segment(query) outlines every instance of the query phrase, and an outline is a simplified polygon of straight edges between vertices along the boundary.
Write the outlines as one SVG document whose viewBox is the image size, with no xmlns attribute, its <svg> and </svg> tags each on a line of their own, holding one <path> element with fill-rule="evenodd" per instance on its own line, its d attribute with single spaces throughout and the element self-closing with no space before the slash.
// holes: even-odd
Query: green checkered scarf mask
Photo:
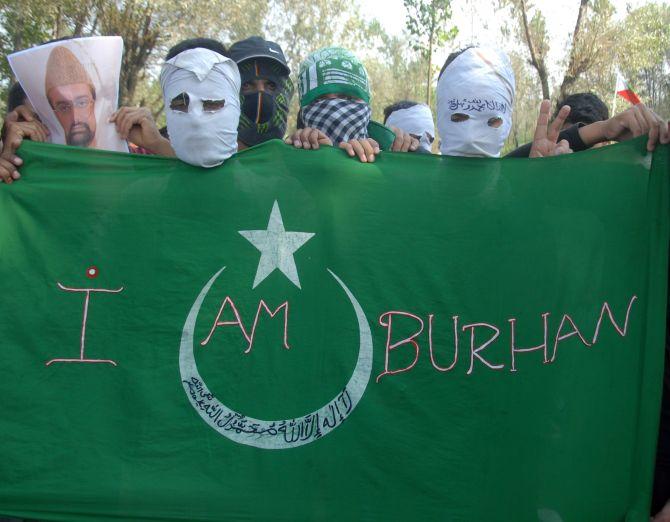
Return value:
<svg viewBox="0 0 670 522">
<path fill-rule="evenodd" d="M 368 104 L 370 100 L 370 93 L 367 73 L 362 63 L 348 50 L 337 47 L 329 47 L 318 50 L 309 55 L 300 67 L 298 80 L 301 107 L 308 105 L 317 98 L 326 94 L 338 94 L 359 98 Z"/>
<path fill-rule="evenodd" d="M 261 92 L 245 95 L 241 94 L 241 112 L 238 130 L 238 139 L 247 145 L 252 146 L 273 139 L 283 139 L 286 130 L 289 107 L 294 91 L 293 84 L 280 64 L 274 60 L 260 58 L 246 60 L 238 64 L 242 83 L 259 79 L 264 79 L 274 82 L 277 88 L 274 92 Z"/>
</svg>

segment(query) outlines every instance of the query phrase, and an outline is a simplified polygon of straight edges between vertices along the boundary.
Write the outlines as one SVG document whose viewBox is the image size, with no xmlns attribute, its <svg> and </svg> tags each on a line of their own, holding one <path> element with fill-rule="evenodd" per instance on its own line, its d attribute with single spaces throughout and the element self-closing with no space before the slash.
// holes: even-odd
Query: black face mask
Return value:
<svg viewBox="0 0 670 522">
<path fill-rule="evenodd" d="M 274 114 L 276 105 L 274 97 L 270 94 L 265 92 L 260 92 L 243 95 L 241 110 L 249 120 L 257 125 L 264 124 L 271 121 Z"/>
<path fill-rule="evenodd" d="M 273 92 L 259 92 L 240 96 L 241 100 L 241 114 L 238 129 L 238 139 L 249 147 L 273 139 L 283 139 L 287 124 L 287 119 L 290 101 L 294 88 L 291 81 L 273 60 L 250 60 L 239 65 L 242 82 L 258 79 L 264 79 L 273 81 L 278 88 Z"/>
</svg>

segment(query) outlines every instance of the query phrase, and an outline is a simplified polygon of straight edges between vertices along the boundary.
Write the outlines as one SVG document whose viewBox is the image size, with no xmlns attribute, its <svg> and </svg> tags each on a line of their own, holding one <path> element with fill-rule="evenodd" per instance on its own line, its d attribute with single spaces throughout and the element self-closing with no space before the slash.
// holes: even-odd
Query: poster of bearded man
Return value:
<svg viewBox="0 0 670 522">
<path fill-rule="evenodd" d="M 119 137 L 113 124 L 108 122 L 110 116 L 117 109 L 119 81 L 123 44 L 122 37 L 91 37 L 56 41 L 18 52 L 8 56 L 9 64 L 38 116 L 50 131 L 50 142 L 59 144 L 124 152 L 128 152 L 127 143 Z"/>
</svg>

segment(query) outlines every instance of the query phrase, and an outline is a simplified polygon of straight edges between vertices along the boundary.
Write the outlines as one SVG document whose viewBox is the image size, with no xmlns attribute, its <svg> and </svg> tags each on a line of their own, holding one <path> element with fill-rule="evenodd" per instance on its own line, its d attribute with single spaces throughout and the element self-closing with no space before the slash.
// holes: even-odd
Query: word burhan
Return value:
<svg viewBox="0 0 670 522">
<path fill-rule="evenodd" d="M 456 369 L 459 358 L 465 357 L 468 361 L 467 375 L 472 375 L 478 363 L 491 370 L 517 372 L 517 359 L 520 353 L 539 351 L 543 352 L 543 365 L 556 362 L 560 342 L 575 336 L 584 346 L 591 347 L 597 344 L 604 320 L 609 321 L 614 329 L 621 337 L 625 337 L 628 331 L 631 311 L 637 296 L 633 295 L 628 302 L 624 318 L 617 320 L 608 302 L 603 303 L 594 319 L 593 333 L 589 337 L 579 328 L 570 314 L 563 314 L 558 322 L 552 321 L 557 326 L 554 331 L 550 325 L 551 312 L 541 313 L 538 318 L 542 334 L 542 342 L 535 346 L 527 347 L 517 344 L 518 333 L 517 318 L 508 318 L 504 327 L 486 322 L 464 322 L 458 314 L 451 317 L 450 326 L 453 332 L 453 352 L 447 349 L 445 354 L 433 344 L 433 332 L 437 316 L 431 312 L 425 318 L 407 311 L 386 311 L 378 317 L 378 324 L 385 329 L 385 339 L 383 371 L 375 378 L 378 383 L 382 377 L 395 375 L 413 370 L 419 360 L 421 352 L 427 351 L 431 366 L 439 372 L 449 372 Z M 209 342 L 216 329 L 231 326 L 239 328 L 242 335 L 249 344 L 244 354 L 251 351 L 257 326 L 263 310 L 273 319 L 281 310 L 284 326 L 282 343 L 285 349 L 289 349 L 289 303 L 285 301 L 273 311 L 262 299 L 256 311 L 251 328 L 245 327 L 240 314 L 231 297 L 227 296 L 222 302 L 208 335 L 200 344 L 204 346 Z M 509 363 L 492 362 L 492 347 L 499 342 L 503 328 L 508 330 L 509 346 L 503 349 L 508 353 Z M 394 365 L 394 356 L 403 346 L 405 351 L 414 352 L 411 362 L 403 366 Z M 230 307 L 233 320 L 221 320 L 226 307 Z M 399 338 L 398 331 L 407 332 L 410 321 L 413 326 L 412 334 Z M 462 345 L 462 337 L 466 337 L 466 349 Z M 406 361 L 408 356 L 405 352 L 401 358 Z M 500 349 L 496 353 L 500 358 Z"/>
</svg>

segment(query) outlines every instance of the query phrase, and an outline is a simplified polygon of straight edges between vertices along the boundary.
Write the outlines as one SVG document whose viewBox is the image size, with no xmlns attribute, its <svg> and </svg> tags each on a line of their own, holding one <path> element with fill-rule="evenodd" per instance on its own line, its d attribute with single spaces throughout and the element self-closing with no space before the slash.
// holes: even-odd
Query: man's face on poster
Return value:
<svg viewBox="0 0 670 522">
<path fill-rule="evenodd" d="M 66 143 L 70 145 L 85 147 L 90 146 L 94 140 L 96 131 L 95 108 L 95 95 L 90 85 L 83 83 L 78 83 L 54 87 L 49 90 L 48 99 L 51 106 L 65 133 Z"/>
</svg>

